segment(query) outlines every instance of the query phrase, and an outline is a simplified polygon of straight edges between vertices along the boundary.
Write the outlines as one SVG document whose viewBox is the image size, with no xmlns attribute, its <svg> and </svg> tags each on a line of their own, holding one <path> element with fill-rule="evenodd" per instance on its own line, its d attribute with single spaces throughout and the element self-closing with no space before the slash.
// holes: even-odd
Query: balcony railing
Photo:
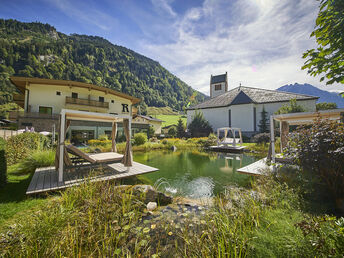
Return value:
<svg viewBox="0 0 344 258">
<path fill-rule="evenodd" d="M 93 100 L 85 99 L 76 98 L 68 97 L 67 95 L 66 100 L 66 104 L 71 104 L 80 105 L 96 107 L 105 108 L 109 109 L 109 103 L 107 102 L 102 102 Z"/>
</svg>

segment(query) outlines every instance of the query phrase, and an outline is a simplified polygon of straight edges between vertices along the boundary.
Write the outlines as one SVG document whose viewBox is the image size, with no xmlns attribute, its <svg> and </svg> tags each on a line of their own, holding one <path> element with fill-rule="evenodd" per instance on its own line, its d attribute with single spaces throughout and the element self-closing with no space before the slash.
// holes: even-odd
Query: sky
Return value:
<svg viewBox="0 0 344 258">
<path fill-rule="evenodd" d="M 74 33 L 100 36 L 117 45 L 122 45 L 159 62 L 164 67 L 195 89 L 209 95 L 209 84 L 210 76 L 228 72 L 229 89 L 240 85 L 270 89 L 275 89 L 286 84 L 301 83 L 309 83 L 322 89 L 344 91 L 344 86 L 337 84 L 326 86 L 324 82 L 320 82 L 320 77 L 312 77 L 301 69 L 304 62 L 302 55 L 306 50 L 316 47 L 315 39 L 310 37 L 319 8 L 319 1 L 311 0 L 123 0 L 0 0 L 0 18 L 30 22 L 37 21 L 54 26 L 57 30 L 66 34 Z"/>
</svg>

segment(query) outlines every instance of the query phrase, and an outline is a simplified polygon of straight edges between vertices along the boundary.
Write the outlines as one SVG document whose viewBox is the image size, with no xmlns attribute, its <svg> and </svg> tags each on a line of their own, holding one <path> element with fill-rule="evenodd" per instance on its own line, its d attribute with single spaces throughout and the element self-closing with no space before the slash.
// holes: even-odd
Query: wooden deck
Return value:
<svg viewBox="0 0 344 258">
<path fill-rule="evenodd" d="M 29 186 L 25 194 L 35 194 L 44 192 L 60 190 L 73 186 L 81 184 L 87 176 L 87 170 L 85 173 L 75 172 L 65 173 L 64 176 L 65 182 L 58 182 L 58 173 L 55 169 L 55 167 L 48 167 L 36 169 Z M 153 167 L 148 166 L 137 162 L 133 162 L 133 166 L 128 168 L 121 163 L 116 163 L 106 165 L 111 169 L 107 169 L 108 171 L 99 175 L 92 176 L 89 181 L 104 181 L 120 179 L 137 175 L 158 171 L 158 169 Z"/>
<path fill-rule="evenodd" d="M 251 164 L 241 168 L 237 169 L 237 172 L 244 174 L 246 174 L 256 176 L 265 175 L 270 172 L 273 171 L 273 167 L 271 164 L 270 166 L 266 165 L 266 158 L 263 158 Z"/>
<path fill-rule="evenodd" d="M 246 147 L 247 146 L 234 146 L 236 147 L 232 146 L 210 146 L 209 149 L 213 151 L 225 152 L 232 153 L 240 153 L 244 151 Z"/>
</svg>

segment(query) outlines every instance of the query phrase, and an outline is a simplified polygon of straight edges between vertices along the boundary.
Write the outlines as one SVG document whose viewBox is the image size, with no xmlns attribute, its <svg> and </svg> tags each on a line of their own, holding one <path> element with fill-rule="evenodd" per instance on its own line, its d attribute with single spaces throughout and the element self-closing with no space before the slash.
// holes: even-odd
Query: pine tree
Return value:
<svg viewBox="0 0 344 258">
<path fill-rule="evenodd" d="M 258 126 L 260 130 L 261 134 L 262 133 L 268 132 L 268 118 L 267 113 L 264 106 L 263 105 L 263 109 L 261 113 L 261 118 L 260 122 Z"/>
<path fill-rule="evenodd" d="M 177 137 L 180 138 L 184 137 L 185 131 L 184 123 L 183 122 L 181 118 L 179 118 L 177 126 Z"/>
</svg>

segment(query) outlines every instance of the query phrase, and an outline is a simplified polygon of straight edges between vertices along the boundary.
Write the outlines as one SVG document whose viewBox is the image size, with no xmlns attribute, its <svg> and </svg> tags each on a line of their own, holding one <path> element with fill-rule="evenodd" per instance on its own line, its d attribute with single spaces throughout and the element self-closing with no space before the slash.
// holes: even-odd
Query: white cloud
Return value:
<svg viewBox="0 0 344 258">
<path fill-rule="evenodd" d="M 156 10 L 157 10 L 163 13 L 161 14 L 167 14 L 173 17 L 174 17 L 178 14 L 175 13 L 167 0 L 151 0 L 152 3 Z"/>
<path fill-rule="evenodd" d="M 66 0 L 47 0 L 52 4 L 59 9 L 68 16 L 74 19 L 78 20 L 82 23 L 86 23 L 85 26 L 91 25 L 95 26 L 99 29 L 106 31 L 110 31 L 113 27 L 118 25 L 118 21 L 113 17 L 101 11 L 97 10 L 97 8 L 93 8 L 89 3 Z"/>
<path fill-rule="evenodd" d="M 159 44 L 141 42 L 140 51 L 156 60 L 168 69 L 194 88 L 208 94 L 210 74 L 218 74 L 228 71 L 230 87 L 238 86 L 241 81 L 242 85 L 274 89 L 285 84 L 294 83 L 310 83 L 320 87 L 319 78 L 310 77 L 306 72 L 301 70 L 304 61 L 301 57 L 306 50 L 315 47 L 314 38 L 310 39 L 309 36 L 314 27 L 315 20 L 318 10 L 318 2 L 306 0 L 285 0 L 281 1 L 267 0 L 255 0 L 221 1 L 205 0 L 202 6 L 190 9 L 181 17 L 177 17 L 174 22 L 160 29 L 174 31 L 176 36 L 173 43 Z"/>
</svg>

